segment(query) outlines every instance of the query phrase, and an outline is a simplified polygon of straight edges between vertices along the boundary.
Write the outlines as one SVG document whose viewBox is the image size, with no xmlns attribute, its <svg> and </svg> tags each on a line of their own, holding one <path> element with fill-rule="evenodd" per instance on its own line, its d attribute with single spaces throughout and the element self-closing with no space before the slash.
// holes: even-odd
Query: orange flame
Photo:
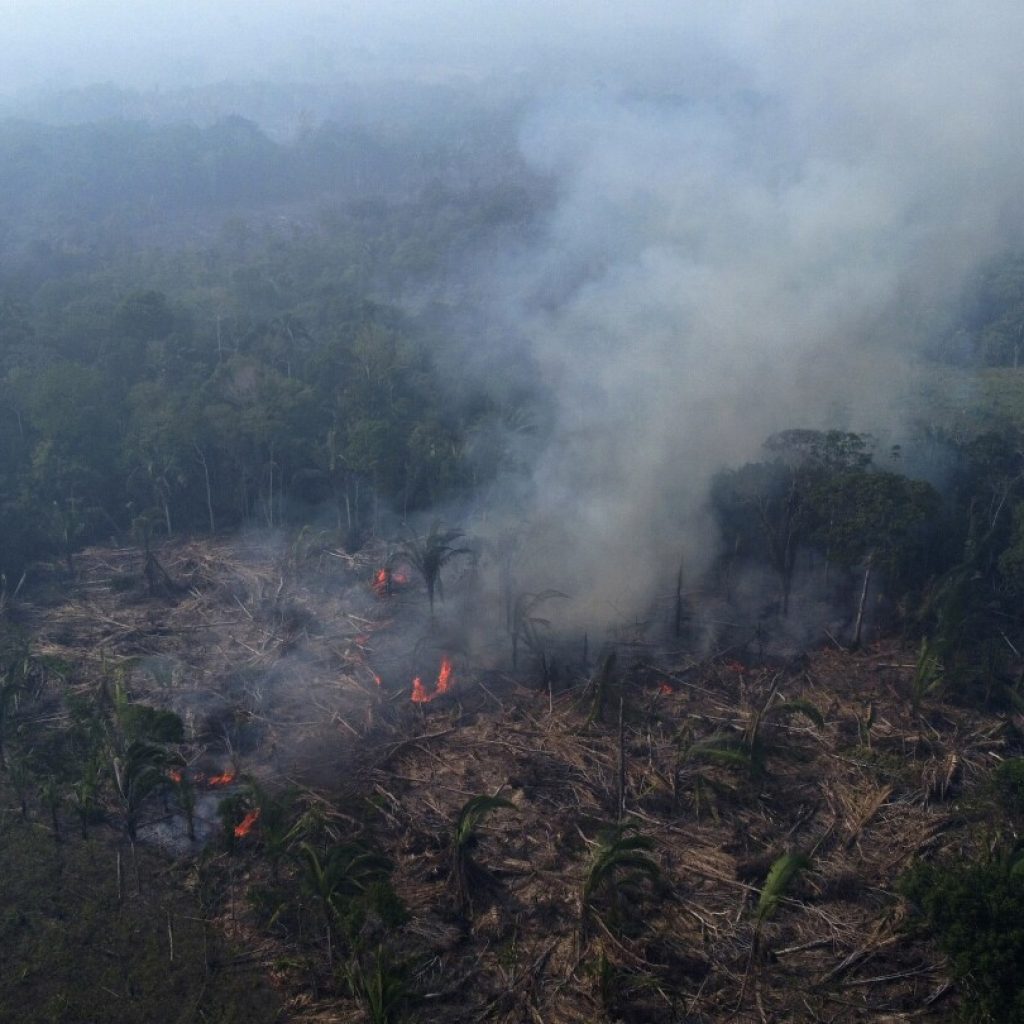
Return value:
<svg viewBox="0 0 1024 1024">
<path fill-rule="evenodd" d="M 658 693 L 662 695 L 670 695 L 674 693 L 674 688 L 666 681 L 662 681 L 658 688 Z"/>
<path fill-rule="evenodd" d="M 237 838 L 242 838 L 249 834 L 260 815 L 260 808 L 255 808 L 247 813 L 239 824 L 234 829 L 234 836 Z"/>
<path fill-rule="evenodd" d="M 451 659 L 445 655 L 442 659 L 437 681 L 433 692 L 428 692 L 420 677 L 416 677 L 413 681 L 411 699 L 413 703 L 423 704 L 432 702 L 436 697 L 448 693 L 451 689 L 454 670 Z"/>
<path fill-rule="evenodd" d="M 373 677 L 376 686 L 380 687 L 382 685 L 382 681 L 381 676 L 375 673 Z"/>
<path fill-rule="evenodd" d="M 392 583 L 399 585 L 406 585 L 409 581 L 409 577 L 407 574 L 399 572 L 392 572 Z"/>
<path fill-rule="evenodd" d="M 177 769 L 171 769 L 168 773 L 168 778 L 176 784 L 181 783 L 183 776 L 181 771 Z"/>
<path fill-rule="evenodd" d="M 235 779 L 235 773 L 231 772 L 211 776 L 206 779 L 207 786 L 211 787 L 221 787 L 229 785 L 233 783 Z"/>
<path fill-rule="evenodd" d="M 390 595 L 392 579 L 392 572 L 388 567 L 383 567 L 378 570 L 375 575 L 372 584 L 372 588 L 378 598 L 384 598 Z"/>
<path fill-rule="evenodd" d="M 448 692 L 450 688 L 453 674 L 453 665 L 451 661 L 447 656 L 443 656 L 440 667 L 435 695 L 443 694 Z"/>
</svg>

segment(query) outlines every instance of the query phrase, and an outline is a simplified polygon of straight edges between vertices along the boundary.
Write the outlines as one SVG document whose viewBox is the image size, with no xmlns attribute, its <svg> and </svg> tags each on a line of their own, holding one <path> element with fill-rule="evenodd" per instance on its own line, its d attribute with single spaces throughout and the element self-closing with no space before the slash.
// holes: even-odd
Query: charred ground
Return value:
<svg viewBox="0 0 1024 1024">
<path fill-rule="evenodd" d="M 753 639 L 694 657 L 686 644 L 643 629 L 583 658 L 508 667 L 508 652 L 471 649 L 441 605 L 434 619 L 413 579 L 384 596 L 374 585 L 384 551 L 350 554 L 306 537 L 290 545 L 241 540 L 168 544 L 157 553 L 175 590 L 151 595 L 137 549 L 90 549 L 79 556 L 75 581 L 54 577 L 14 610 L 19 626 L 33 637 L 23 687 L 9 711 L 2 848 L 9 862 L 6 937 L 23 974 L 16 984 L 5 970 L 5 1005 L 36 1005 L 36 1020 L 63 1019 L 39 995 L 46 923 L 21 909 L 38 889 L 60 893 L 70 875 L 104 911 L 95 929 L 138 927 L 151 938 L 131 949 L 95 951 L 95 931 L 83 937 L 85 961 L 115 955 L 122 977 L 111 1006 L 88 1011 L 94 1020 L 201 1019 L 155 1008 L 151 992 L 133 980 L 157 962 L 184 963 L 231 1009 L 204 1011 L 211 1020 L 252 1012 L 232 987 L 239 968 L 275 990 L 259 1011 L 288 1020 L 624 1020 L 628 1021 L 949 1019 L 959 999 L 948 960 L 924 934 L 897 882 L 917 858 L 978 857 L 996 845 L 1007 821 L 991 776 L 1022 748 L 1015 714 L 953 706 L 921 683 L 919 650 L 893 639 L 853 652 L 833 644 L 784 661 L 765 656 Z M 165 755 L 139 805 L 136 841 L 126 833 L 127 802 L 110 764 L 95 762 L 96 786 L 87 800 L 80 786 L 95 755 L 90 730 L 123 759 L 132 742 L 158 747 Z M 129 708 L 172 711 L 183 731 L 163 740 Z M 442 656 L 453 665 L 451 689 L 419 705 L 411 700 L 417 675 L 431 695 Z M 197 841 L 187 837 L 186 793 L 170 777 L 174 771 L 191 778 Z M 474 587 L 469 562 L 449 580 L 453 603 Z M 73 1006 L 71 979 L 46 983 Z M 210 775 L 231 776 L 230 785 L 211 791 Z M 206 947 L 187 936 L 201 920 Z M 25 884 L 27 862 L 46 876 Z"/>
</svg>

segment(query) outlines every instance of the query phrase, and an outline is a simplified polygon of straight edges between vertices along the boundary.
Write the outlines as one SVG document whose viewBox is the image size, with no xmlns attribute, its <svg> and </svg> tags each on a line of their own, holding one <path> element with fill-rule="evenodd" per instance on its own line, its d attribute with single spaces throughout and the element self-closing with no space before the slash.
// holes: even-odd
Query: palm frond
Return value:
<svg viewBox="0 0 1024 1024">
<path fill-rule="evenodd" d="M 776 859 L 772 865 L 762 889 L 757 909 L 757 921 L 759 925 L 770 917 L 802 871 L 810 867 L 811 860 L 803 853 L 787 853 Z"/>
<path fill-rule="evenodd" d="M 636 830 L 636 825 L 628 824 L 603 833 L 589 864 L 583 885 L 583 901 L 585 906 L 599 889 L 615 880 L 617 876 L 625 872 L 627 878 L 634 879 L 639 875 L 645 875 L 653 881 L 660 876 L 660 867 L 648 854 L 654 847 L 654 841 Z"/>
<path fill-rule="evenodd" d="M 763 716 L 767 719 L 777 718 L 800 713 L 820 729 L 825 727 L 825 720 L 818 708 L 808 700 L 797 699 L 774 705 L 767 710 Z"/>
<path fill-rule="evenodd" d="M 457 819 L 454 835 L 456 848 L 463 848 L 475 838 L 476 830 L 490 813 L 500 808 L 515 809 L 515 805 L 505 798 L 480 795 L 469 800 L 461 809 Z"/>
</svg>

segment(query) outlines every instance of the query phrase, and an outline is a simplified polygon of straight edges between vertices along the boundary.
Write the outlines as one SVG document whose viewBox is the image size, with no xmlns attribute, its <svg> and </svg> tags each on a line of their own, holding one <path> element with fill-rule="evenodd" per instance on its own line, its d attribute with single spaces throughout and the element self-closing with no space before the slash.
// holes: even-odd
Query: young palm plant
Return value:
<svg viewBox="0 0 1024 1024">
<path fill-rule="evenodd" d="M 752 771 L 756 774 L 764 774 L 769 746 L 764 734 L 764 725 L 792 715 L 802 715 L 820 729 L 825 725 L 824 719 L 817 707 L 809 701 L 800 699 L 774 703 L 776 691 L 774 685 L 766 701 L 759 710 L 754 713 L 743 734 L 743 745 L 750 755 Z"/>
<path fill-rule="evenodd" d="M 94 757 L 85 762 L 80 777 L 71 786 L 71 803 L 79 819 L 82 840 L 88 838 L 88 826 L 96 812 L 97 806 L 97 798 L 100 782 L 100 764 L 98 759 Z"/>
<path fill-rule="evenodd" d="M 303 842 L 298 849 L 305 887 L 320 908 L 324 923 L 328 961 L 333 964 L 334 948 L 345 929 L 346 915 L 353 899 L 365 893 L 369 886 L 385 878 L 392 867 L 388 859 L 357 844 L 349 844 L 333 847 L 322 857 L 309 843 Z"/>
<path fill-rule="evenodd" d="M 54 776 L 50 775 L 42 783 L 40 787 L 40 800 L 50 813 L 51 824 L 54 840 L 60 843 L 61 837 L 59 811 L 64 799 L 59 782 Z"/>
<path fill-rule="evenodd" d="M 750 972 L 755 957 L 759 952 L 764 923 L 774 914 L 780 903 L 786 896 L 801 873 L 810 867 L 811 863 L 809 856 L 800 852 L 792 852 L 781 855 L 773 862 L 766 879 L 759 898 L 756 914 L 755 926 L 750 953 L 740 992 L 740 1004 L 742 1002 Z"/>
<path fill-rule="evenodd" d="M 756 926 L 758 936 L 765 921 L 771 917 L 800 874 L 810 867 L 811 862 L 808 856 L 799 852 L 791 852 L 778 857 L 772 864 L 761 892 L 757 909 Z"/>
<path fill-rule="evenodd" d="M 581 893 L 579 931 L 582 947 L 588 937 L 592 918 L 601 916 L 595 903 L 601 895 L 611 896 L 612 911 L 610 923 L 614 926 L 621 925 L 624 897 L 637 895 L 642 881 L 657 882 L 661 875 L 660 868 L 651 855 L 655 843 L 650 837 L 643 835 L 634 823 L 623 823 L 605 831 L 600 835 L 585 873 Z"/>
<path fill-rule="evenodd" d="M 555 598 L 567 598 L 566 594 L 556 590 L 549 589 L 538 593 L 520 593 L 514 603 L 509 627 L 512 647 L 512 662 L 513 668 L 517 667 L 520 642 L 531 650 L 538 653 L 543 649 L 541 631 L 551 626 L 550 620 L 535 614 L 543 604 Z"/>
<path fill-rule="evenodd" d="M 714 795 L 728 790 L 727 786 L 706 771 L 707 767 L 717 767 L 734 770 L 744 775 L 751 773 L 751 754 L 733 737 L 716 734 L 698 742 L 693 742 L 692 730 L 685 729 L 677 739 L 677 749 L 673 780 L 673 806 L 678 811 L 681 781 L 686 777 L 693 783 L 693 807 L 699 821 L 704 809 L 708 806 L 715 814 Z"/>
<path fill-rule="evenodd" d="M 462 808 L 457 818 L 452 839 L 452 860 L 451 877 L 460 911 L 465 914 L 471 912 L 473 891 L 480 883 L 489 879 L 489 872 L 473 858 L 473 852 L 479 841 L 478 830 L 488 815 L 500 808 L 515 809 L 515 805 L 502 797 L 481 795 L 470 799 Z"/>
<path fill-rule="evenodd" d="M 440 522 L 435 520 L 428 534 L 423 537 L 411 537 L 403 548 L 403 553 L 409 562 L 423 578 L 427 591 L 431 616 L 433 617 L 435 605 L 435 595 L 444 600 L 441 571 L 455 556 L 472 553 L 470 548 L 454 547 L 455 542 L 464 536 L 463 531 L 456 529 L 442 529 Z"/>
<path fill-rule="evenodd" d="M 9 726 L 17 709 L 18 703 L 23 693 L 26 688 L 24 678 L 18 671 L 10 670 L 0 681 L 0 770 L 7 770 L 7 759 L 5 739 Z"/>
<path fill-rule="evenodd" d="M 154 744 L 136 740 L 128 745 L 122 755 L 113 757 L 112 761 L 116 786 L 124 814 L 126 834 L 133 848 L 136 841 L 139 817 L 144 800 L 165 782 L 165 770 L 168 758 L 164 749 Z"/>
<path fill-rule="evenodd" d="M 392 1024 L 397 1018 L 398 1008 L 408 995 L 408 990 L 405 972 L 400 964 L 396 964 L 382 946 L 378 946 L 366 965 L 358 956 L 353 956 L 345 969 L 345 977 L 353 996 L 363 1004 L 370 1024 Z"/>
<path fill-rule="evenodd" d="M 259 811 L 260 838 L 263 852 L 270 864 L 272 880 L 276 883 L 279 876 L 280 864 L 289 853 L 302 830 L 301 824 L 296 822 L 291 811 L 296 795 L 294 791 L 286 791 L 278 796 L 270 793 L 250 777 L 247 781 L 252 807 Z"/>
</svg>

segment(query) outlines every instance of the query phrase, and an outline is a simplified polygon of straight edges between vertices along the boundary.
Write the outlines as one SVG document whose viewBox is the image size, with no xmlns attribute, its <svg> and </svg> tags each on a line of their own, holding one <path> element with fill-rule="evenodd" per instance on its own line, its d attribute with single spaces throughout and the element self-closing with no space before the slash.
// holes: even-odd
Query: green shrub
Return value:
<svg viewBox="0 0 1024 1024">
<path fill-rule="evenodd" d="M 157 743 L 181 743 L 184 739 L 184 725 L 180 717 L 173 712 L 141 704 L 128 704 L 120 712 L 121 725 L 127 737 Z"/>
<path fill-rule="evenodd" d="M 1011 758 L 1000 763 L 992 775 L 992 780 L 997 798 L 1005 811 L 1012 814 L 1024 814 L 1024 758 Z"/>
<path fill-rule="evenodd" d="M 1005 855 L 988 862 L 929 864 L 918 864 L 901 879 L 901 890 L 919 912 L 941 948 L 950 958 L 951 968 L 964 993 L 963 1019 L 973 1022 L 998 1022 L 1002 1024 L 1024 1024 L 1024 977 L 1020 974 L 1024 958 L 1024 862 Z"/>
</svg>

